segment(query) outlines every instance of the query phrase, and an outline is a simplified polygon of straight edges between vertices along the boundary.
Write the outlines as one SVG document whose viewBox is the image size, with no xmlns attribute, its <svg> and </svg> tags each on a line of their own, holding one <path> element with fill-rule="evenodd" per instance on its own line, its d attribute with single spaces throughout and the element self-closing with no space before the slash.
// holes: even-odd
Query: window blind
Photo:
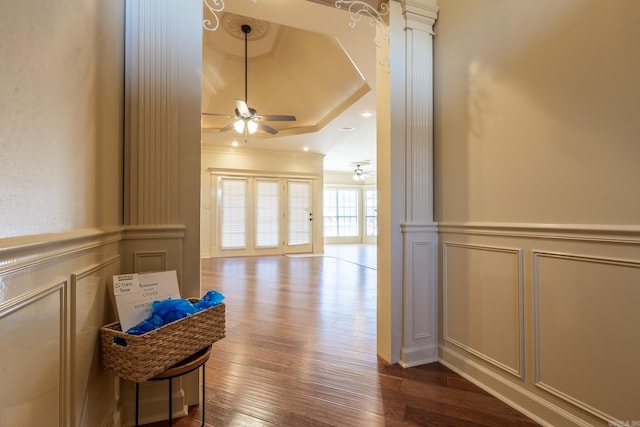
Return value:
<svg viewBox="0 0 640 427">
<path fill-rule="evenodd" d="M 247 180 L 243 179 L 233 179 L 223 178 L 221 182 L 221 249 L 242 249 L 246 247 L 246 223 L 247 205 L 246 201 L 247 197 Z"/>
<path fill-rule="evenodd" d="M 311 213 L 311 189 L 310 183 L 299 181 L 288 181 L 288 245 L 303 245 L 311 243 L 310 236 L 310 232 L 311 226 L 309 214 Z"/>
<path fill-rule="evenodd" d="M 256 248 L 278 247 L 280 238 L 280 211 L 279 207 L 280 199 L 279 182 L 276 180 L 262 180 L 258 179 L 256 182 L 256 219 L 255 244 Z"/>
</svg>

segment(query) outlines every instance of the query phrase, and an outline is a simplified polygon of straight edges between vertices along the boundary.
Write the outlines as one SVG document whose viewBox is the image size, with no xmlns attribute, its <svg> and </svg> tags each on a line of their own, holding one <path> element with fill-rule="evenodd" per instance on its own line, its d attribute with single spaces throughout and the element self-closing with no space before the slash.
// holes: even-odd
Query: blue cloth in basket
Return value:
<svg viewBox="0 0 640 427">
<path fill-rule="evenodd" d="M 133 335 L 141 335 L 154 329 L 156 329 L 166 324 L 219 304 L 224 300 L 224 296 L 220 293 L 214 290 L 210 290 L 198 301 L 194 303 L 185 299 L 170 299 L 152 302 L 152 313 L 145 319 L 125 332 Z"/>
</svg>

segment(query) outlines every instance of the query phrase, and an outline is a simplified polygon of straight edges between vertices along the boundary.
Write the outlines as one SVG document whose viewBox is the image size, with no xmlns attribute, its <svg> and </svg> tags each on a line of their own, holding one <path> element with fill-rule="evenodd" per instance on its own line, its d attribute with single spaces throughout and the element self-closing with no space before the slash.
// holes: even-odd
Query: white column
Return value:
<svg viewBox="0 0 640 427">
<path fill-rule="evenodd" d="M 405 367 L 438 361 L 437 243 L 437 226 L 433 221 L 433 40 L 433 25 L 437 17 L 437 7 L 428 1 L 405 0 L 401 6 L 405 25 L 404 32 L 405 55 L 404 72 L 404 98 L 405 118 L 404 122 L 405 184 L 405 219 L 401 226 L 403 245 L 403 330 L 400 364 Z"/>
<path fill-rule="evenodd" d="M 380 56 L 388 55 L 388 64 L 379 64 L 376 72 L 378 183 L 378 326 L 378 354 L 387 361 L 409 367 L 437 360 L 437 226 L 433 221 L 433 169 L 432 165 L 433 143 L 432 111 L 433 99 L 432 76 L 432 27 L 437 17 L 435 0 L 394 0 L 389 2 L 388 26 L 389 30 L 388 50 L 380 52 Z"/>
<path fill-rule="evenodd" d="M 182 297 L 200 297 L 199 219 L 200 199 L 200 142 L 202 7 L 202 0 L 126 0 L 125 135 L 124 221 L 127 226 L 122 249 L 123 267 L 129 272 L 160 270 L 177 270 Z M 146 383 L 141 387 L 140 410 L 142 423 L 166 419 L 166 393 L 164 384 Z M 174 416 L 185 415 L 188 404 L 197 403 L 199 390 L 197 375 L 185 377 L 174 385 Z M 132 402 L 132 387 L 123 386 L 122 391 L 126 402 Z M 129 421 L 132 415 L 129 410 L 126 416 Z"/>
<path fill-rule="evenodd" d="M 180 259 L 167 259 L 162 254 L 162 245 L 155 245 L 157 253 L 152 260 L 156 268 L 176 266 L 183 297 L 199 297 L 200 155 L 202 5 L 201 0 L 131 0 L 126 2 L 125 140 L 124 223 L 134 230 L 143 230 L 145 238 L 130 238 L 126 242 L 140 241 L 149 243 L 149 231 L 159 227 L 162 235 L 167 225 L 184 227 Z"/>
<path fill-rule="evenodd" d="M 137 0 L 127 2 L 126 14 L 126 107 L 125 114 L 126 150 L 125 154 L 127 183 L 125 187 L 125 223 L 133 225 L 164 224 L 175 223 L 177 204 L 176 186 L 170 184 L 177 182 L 177 149 L 178 131 L 177 127 L 178 61 L 178 22 L 177 3 L 164 0 Z"/>
</svg>

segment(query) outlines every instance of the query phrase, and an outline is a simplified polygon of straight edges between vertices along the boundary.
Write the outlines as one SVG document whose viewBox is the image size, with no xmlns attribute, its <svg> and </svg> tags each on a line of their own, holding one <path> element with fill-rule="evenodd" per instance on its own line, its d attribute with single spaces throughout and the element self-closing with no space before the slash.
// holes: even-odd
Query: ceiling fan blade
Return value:
<svg viewBox="0 0 640 427">
<path fill-rule="evenodd" d="M 245 118 L 250 118 L 251 116 L 251 112 L 245 101 L 239 100 L 240 99 L 235 99 L 236 108 L 239 113 L 240 117 Z"/>
<path fill-rule="evenodd" d="M 273 135 L 278 133 L 279 132 L 275 129 L 269 126 L 264 123 L 260 122 L 256 122 L 258 126 L 258 128 Z"/>
<path fill-rule="evenodd" d="M 269 121 L 296 121 L 296 117 L 292 115 L 261 115 L 256 117 L 256 119 L 260 120 Z"/>
<path fill-rule="evenodd" d="M 234 129 L 234 123 L 232 123 L 220 129 L 220 132 L 225 132 Z"/>
<path fill-rule="evenodd" d="M 223 117 L 227 117 L 234 118 L 234 116 L 230 116 L 229 114 L 213 113 L 209 113 L 203 112 L 201 114 L 204 116 L 210 116 Z"/>
</svg>

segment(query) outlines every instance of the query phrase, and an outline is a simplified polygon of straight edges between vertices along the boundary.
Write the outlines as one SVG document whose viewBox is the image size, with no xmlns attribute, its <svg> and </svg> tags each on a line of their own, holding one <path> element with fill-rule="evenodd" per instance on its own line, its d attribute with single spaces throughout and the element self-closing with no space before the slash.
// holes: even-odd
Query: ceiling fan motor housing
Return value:
<svg viewBox="0 0 640 427">
<path fill-rule="evenodd" d="M 255 116 L 257 116 L 257 112 L 254 108 L 248 107 L 249 114 L 246 118 L 238 109 L 239 108 L 235 108 L 235 113 L 238 118 L 249 119 L 254 119 L 254 118 L 258 119 L 260 118 Z"/>
</svg>

